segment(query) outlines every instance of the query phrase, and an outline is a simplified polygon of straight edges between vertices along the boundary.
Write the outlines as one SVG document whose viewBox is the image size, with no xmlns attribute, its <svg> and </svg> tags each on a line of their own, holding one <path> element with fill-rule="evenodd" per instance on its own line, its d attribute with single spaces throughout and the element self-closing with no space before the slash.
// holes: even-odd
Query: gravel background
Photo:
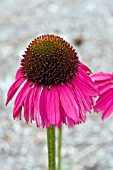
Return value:
<svg viewBox="0 0 113 170">
<path fill-rule="evenodd" d="M 0 0 L 0 170 L 13 170 L 11 169 L 20 170 L 47 170 L 47 160 L 46 137 L 46 129 L 36 128 L 35 124 L 26 125 L 24 120 L 18 122 L 13 120 L 11 114 L 12 114 L 13 100 L 6 109 L 5 104 L 6 94 L 8 89 L 14 80 L 15 73 L 19 65 L 20 59 L 28 43 L 36 37 L 47 33 L 59 35 L 71 43 L 77 51 L 82 62 L 86 63 L 94 72 L 102 70 L 104 71 L 113 72 L 113 0 L 45 0 Z M 64 125 L 63 141 L 62 156 L 63 154 L 62 165 L 62 170 L 101 170 L 99 169 L 108 170 L 113 170 L 113 116 L 112 116 L 103 122 L 101 120 L 101 115 L 95 113 L 88 116 L 87 123 L 75 126 L 73 129 L 69 129 Z"/>
</svg>

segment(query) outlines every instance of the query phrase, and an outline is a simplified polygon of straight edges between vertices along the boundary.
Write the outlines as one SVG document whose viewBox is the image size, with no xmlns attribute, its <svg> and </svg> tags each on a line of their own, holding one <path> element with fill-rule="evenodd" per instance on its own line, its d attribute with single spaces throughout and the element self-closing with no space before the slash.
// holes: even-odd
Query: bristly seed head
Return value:
<svg viewBox="0 0 113 170">
<path fill-rule="evenodd" d="M 29 80 L 35 83 L 37 83 L 43 86 L 47 86 L 50 87 L 55 84 L 59 84 L 68 82 L 72 79 L 77 75 L 78 67 L 79 60 L 78 59 L 77 54 L 73 48 L 70 44 L 58 36 L 50 35 L 42 35 L 31 42 L 28 46 L 27 50 L 23 56 L 23 58 L 21 61 L 21 67 L 24 78 L 25 77 Z"/>
</svg>

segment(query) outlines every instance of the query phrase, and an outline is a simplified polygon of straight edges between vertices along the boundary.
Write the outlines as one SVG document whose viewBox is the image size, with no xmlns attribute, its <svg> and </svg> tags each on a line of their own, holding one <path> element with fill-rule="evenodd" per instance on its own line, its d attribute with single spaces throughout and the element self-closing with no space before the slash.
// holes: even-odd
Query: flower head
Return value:
<svg viewBox="0 0 113 170">
<path fill-rule="evenodd" d="M 94 80 L 95 85 L 97 89 L 100 93 L 100 96 L 96 102 L 96 103 L 94 107 L 94 111 L 97 112 L 101 111 L 103 112 L 102 117 L 103 120 L 112 114 L 110 113 L 113 113 L 113 74 L 101 72 L 97 72 L 99 73 L 96 73 L 92 75 L 92 79 Z"/>
<path fill-rule="evenodd" d="M 55 84 L 59 84 L 63 83 L 63 84 L 67 82 L 75 77 L 78 69 L 78 59 L 77 54 L 69 43 L 68 43 L 60 37 L 52 35 L 45 35 L 36 39 L 28 46 L 27 50 L 23 56 L 24 57 L 21 61 L 21 67 L 22 65 L 21 71 L 22 69 L 22 74 L 29 80 L 35 83 L 39 84 L 43 86 L 50 86 Z"/>
<path fill-rule="evenodd" d="M 91 72 L 89 68 L 80 62 L 79 62 L 77 54 L 73 48 L 70 44 L 61 38 L 57 36 L 51 35 L 45 35 L 39 37 L 32 41 L 25 52 L 21 61 L 21 67 L 17 70 L 15 81 L 8 91 L 6 105 L 12 99 L 16 92 L 19 88 L 21 86 L 20 92 L 18 94 L 14 102 L 13 117 L 17 119 L 21 119 L 22 107 L 24 108 L 24 117 L 26 122 L 35 120 L 38 127 L 42 125 L 42 126 L 47 128 L 52 125 L 60 127 L 62 123 L 68 124 L 70 126 L 81 123 L 82 121 L 85 122 L 86 118 L 86 113 L 91 111 L 93 102 L 91 97 L 98 95 L 97 91 L 95 90 L 93 82 L 88 74 Z"/>
</svg>

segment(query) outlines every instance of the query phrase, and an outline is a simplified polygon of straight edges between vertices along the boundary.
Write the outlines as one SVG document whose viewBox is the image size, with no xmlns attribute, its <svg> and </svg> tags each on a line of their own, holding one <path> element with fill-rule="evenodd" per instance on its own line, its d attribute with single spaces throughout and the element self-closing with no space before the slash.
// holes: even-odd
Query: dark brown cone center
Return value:
<svg viewBox="0 0 113 170">
<path fill-rule="evenodd" d="M 21 61 L 21 67 L 23 75 L 29 80 L 35 83 L 41 84 L 43 86 L 51 86 L 55 84 L 59 84 L 68 82 L 76 76 L 78 69 L 78 63 L 79 63 L 78 59 L 77 54 L 73 48 L 70 44 L 61 38 L 57 36 L 51 35 L 45 35 L 37 38 L 33 41 L 30 44 L 25 52 Z"/>
</svg>

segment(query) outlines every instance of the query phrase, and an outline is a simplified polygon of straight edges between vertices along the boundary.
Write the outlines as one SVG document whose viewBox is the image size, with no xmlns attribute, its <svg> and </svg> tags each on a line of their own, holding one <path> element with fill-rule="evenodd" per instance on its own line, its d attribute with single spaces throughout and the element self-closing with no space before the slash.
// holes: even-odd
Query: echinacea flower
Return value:
<svg viewBox="0 0 113 170">
<path fill-rule="evenodd" d="M 86 113 L 91 111 L 93 103 L 92 97 L 98 95 L 97 91 L 95 90 L 94 85 L 88 73 L 90 73 L 90 69 L 79 61 L 77 54 L 73 48 L 70 44 L 58 36 L 50 35 L 44 35 L 39 37 L 32 41 L 25 52 L 21 61 L 21 67 L 17 70 L 15 81 L 8 91 L 6 105 L 11 100 L 21 85 L 20 91 L 17 96 L 14 103 L 13 116 L 14 119 L 21 119 L 21 114 L 23 110 L 26 122 L 35 120 L 38 127 L 42 125 L 42 126 L 47 128 L 52 125 L 60 127 L 62 123 L 68 124 L 68 126 L 73 126 L 74 124 L 78 124 L 82 122 L 85 122 L 86 118 Z"/>
<path fill-rule="evenodd" d="M 113 114 L 113 74 L 101 72 L 97 72 L 99 73 L 96 73 L 91 76 L 94 81 L 95 85 L 97 89 L 100 93 L 100 96 L 96 102 L 95 107 L 94 105 L 94 110 L 95 112 L 99 112 L 101 111 L 103 112 L 102 116 L 102 120 L 106 119 L 107 117 L 111 115 L 112 112 Z"/>
</svg>

